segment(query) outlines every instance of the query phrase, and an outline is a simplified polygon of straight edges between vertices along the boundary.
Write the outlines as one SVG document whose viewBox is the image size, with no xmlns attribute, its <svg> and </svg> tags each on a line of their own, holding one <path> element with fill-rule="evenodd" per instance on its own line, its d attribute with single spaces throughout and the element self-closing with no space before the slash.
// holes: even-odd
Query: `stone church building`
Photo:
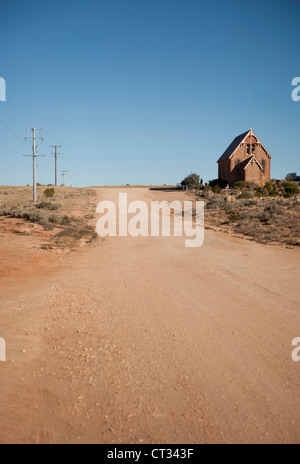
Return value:
<svg viewBox="0 0 300 464">
<path fill-rule="evenodd" d="M 263 185 L 270 180 L 271 174 L 271 155 L 251 129 L 250 130 L 236 137 L 218 161 L 219 171 L 219 179 L 227 182 L 231 188 L 234 186 L 235 182 L 240 181 L 254 182 L 260 185 Z"/>
</svg>

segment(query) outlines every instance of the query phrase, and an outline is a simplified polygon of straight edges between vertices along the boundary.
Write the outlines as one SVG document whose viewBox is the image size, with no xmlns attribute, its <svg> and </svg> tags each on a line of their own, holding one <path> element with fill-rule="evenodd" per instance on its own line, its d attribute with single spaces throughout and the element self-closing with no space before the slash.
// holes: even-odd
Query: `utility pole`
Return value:
<svg viewBox="0 0 300 464">
<path fill-rule="evenodd" d="M 42 137 L 37 138 L 36 135 L 36 131 L 40 131 L 43 128 L 37 129 L 35 127 L 31 129 L 27 128 L 26 130 L 31 130 L 34 136 L 30 137 L 24 137 L 26 142 L 28 138 L 29 139 L 33 141 L 32 144 L 33 154 L 31 155 L 23 155 L 25 156 L 29 156 L 33 158 L 33 201 L 37 203 L 37 194 L 36 175 L 36 160 L 37 156 L 45 156 L 43 155 L 37 155 L 36 152 L 36 140 L 40 140 L 44 141 Z"/>
<path fill-rule="evenodd" d="M 61 153 L 58 153 L 57 149 L 63 147 L 59 146 L 55 145 L 56 146 L 51 146 L 51 148 L 55 148 L 55 153 L 53 153 L 55 156 L 55 187 L 59 186 L 58 185 L 57 168 L 57 156 Z"/>
<path fill-rule="evenodd" d="M 62 170 L 64 171 L 61 171 L 63 178 L 63 186 L 65 186 L 65 176 L 68 171 L 66 170 Z"/>
<path fill-rule="evenodd" d="M 73 177 L 74 177 L 76 176 L 72 174 L 71 176 L 70 174 L 70 187 L 72 188 L 73 187 L 72 182 Z"/>
</svg>

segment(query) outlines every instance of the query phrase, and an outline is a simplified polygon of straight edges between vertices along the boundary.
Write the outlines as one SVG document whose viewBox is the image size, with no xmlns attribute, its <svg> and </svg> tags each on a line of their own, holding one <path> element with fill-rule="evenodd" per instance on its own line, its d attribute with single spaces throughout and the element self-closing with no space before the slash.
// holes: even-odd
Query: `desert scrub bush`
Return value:
<svg viewBox="0 0 300 464">
<path fill-rule="evenodd" d="M 4 205 L 0 211 L 0 216 L 10 216 L 10 209 L 9 209 Z"/>
<path fill-rule="evenodd" d="M 268 181 L 267 181 L 264 186 L 264 190 L 265 188 L 269 193 L 270 194 L 275 193 L 276 191 L 276 185 L 272 183 L 274 182 Z"/>
<path fill-rule="evenodd" d="M 94 230 L 93 227 L 82 227 L 80 228 L 72 226 L 69 226 L 64 228 L 61 232 L 59 232 L 56 236 L 60 238 L 69 238 L 77 240 L 79 240 L 85 237 L 90 237 L 88 238 L 94 237 L 94 233 L 97 237 L 97 235 Z"/>
<path fill-rule="evenodd" d="M 221 193 L 221 191 L 227 187 L 228 183 L 228 182 L 221 179 L 215 179 L 211 181 L 210 180 L 209 185 L 212 189 L 214 193 Z"/>
<path fill-rule="evenodd" d="M 26 236 L 30 236 L 30 233 L 18 230 L 13 230 L 12 233 L 17 235 Z"/>
<path fill-rule="evenodd" d="M 272 203 L 271 203 L 264 208 L 264 212 L 269 213 L 269 214 L 272 218 L 274 215 L 280 215 L 284 214 L 284 210 L 277 204 L 279 203 L 274 202 Z"/>
<path fill-rule="evenodd" d="M 61 219 L 61 225 L 67 226 L 65 225 L 70 225 L 75 219 L 70 217 L 66 215 Z"/>
<path fill-rule="evenodd" d="M 295 200 L 291 203 L 291 207 L 299 207 L 300 205 L 300 200 L 298 199 L 293 199 Z"/>
<path fill-rule="evenodd" d="M 224 209 L 225 205 L 225 204 L 224 200 L 220 200 L 218 197 L 218 199 L 214 199 L 210 201 L 206 204 L 206 208 L 209 209 Z"/>
<path fill-rule="evenodd" d="M 242 205 L 244 205 L 242 206 L 248 208 L 252 208 L 256 206 L 257 206 L 257 202 L 253 200 L 245 200 Z"/>
<path fill-rule="evenodd" d="M 45 214 L 41 212 L 34 210 L 29 207 L 24 206 L 24 208 L 13 207 L 7 211 L 6 212 L 6 216 L 7 216 L 15 218 L 23 219 L 30 222 L 39 224 L 43 226 L 47 226 L 48 224 L 48 216 Z"/>
<path fill-rule="evenodd" d="M 249 200 L 253 198 L 254 194 L 252 192 L 248 191 L 244 191 L 240 194 L 242 195 L 239 195 L 238 199 L 242 199 Z"/>
<path fill-rule="evenodd" d="M 47 226 L 48 224 L 48 216 L 44 214 L 38 212 L 32 211 L 27 211 L 29 212 L 19 213 L 21 214 L 18 213 L 14 216 L 20 218 L 21 218 L 33 223 L 36 223 L 43 226 Z"/>
<path fill-rule="evenodd" d="M 236 210 L 232 210 L 228 215 L 228 218 L 229 222 L 235 222 L 239 221 L 242 217 L 241 213 L 240 212 Z"/>
<path fill-rule="evenodd" d="M 220 194 L 222 192 L 222 188 L 218 185 L 214 185 L 213 187 L 212 185 L 212 189 L 213 193 L 218 194 Z"/>
<path fill-rule="evenodd" d="M 47 188 L 44 192 L 44 194 L 43 192 L 45 198 L 53 198 L 55 195 L 55 189 L 53 188 Z"/>
<path fill-rule="evenodd" d="M 30 213 L 25 213 L 26 217 L 26 219 L 30 220 L 31 222 L 38 223 L 42 221 L 43 221 L 44 217 L 42 214 L 38 213 L 32 213 L 28 212 Z"/>
<path fill-rule="evenodd" d="M 288 198 L 289 198 L 295 195 L 300 193 L 300 192 L 299 188 L 297 184 L 293 182 L 285 182 L 284 181 L 283 186 L 285 192 L 285 196 Z"/>
<path fill-rule="evenodd" d="M 36 223 L 47 228 L 49 224 L 48 219 L 48 215 L 39 213 L 31 212 L 26 215 L 29 216 L 27 220 L 31 222 Z"/>
<path fill-rule="evenodd" d="M 37 204 L 34 206 L 38 209 L 46 209 L 52 211 L 59 210 L 57 209 L 61 208 L 61 204 L 56 203 L 46 202 L 45 201 Z"/>
<path fill-rule="evenodd" d="M 253 182 L 241 181 L 237 181 L 234 186 L 234 189 L 239 190 L 254 190 L 258 188 L 258 186 L 257 184 Z"/>
<path fill-rule="evenodd" d="M 240 216 L 240 220 L 243 221 L 247 220 L 248 221 L 253 221 L 253 216 L 252 211 L 250 211 L 246 209 L 247 210 L 242 211 Z"/>
<path fill-rule="evenodd" d="M 286 204 L 286 202 L 282 199 L 279 199 L 275 200 L 275 201 L 278 206 L 285 206 Z"/>
<path fill-rule="evenodd" d="M 229 214 L 230 212 L 234 210 L 235 206 L 231 203 L 225 203 L 224 208 L 225 213 Z"/>
<path fill-rule="evenodd" d="M 63 226 L 68 226 L 75 222 L 77 222 L 77 219 L 64 215 L 66 216 L 61 216 L 54 214 L 52 215 L 50 215 L 48 219 L 50 223 L 57 224 Z"/>
<path fill-rule="evenodd" d="M 249 186 L 248 184 L 248 188 L 252 191 L 254 191 L 258 188 L 258 184 L 254 182 L 248 182 Z"/>
<path fill-rule="evenodd" d="M 246 188 L 246 182 L 244 181 L 237 181 L 236 183 L 235 181 L 234 188 L 234 189 L 238 190 L 242 190 Z"/>
<path fill-rule="evenodd" d="M 273 214 L 266 210 L 262 210 L 264 211 L 260 212 L 259 217 L 260 222 L 264 224 L 271 224 L 271 221 L 270 221 L 273 216 Z"/>
<path fill-rule="evenodd" d="M 48 220 L 50 223 L 60 225 L 62 220 L 61 216 L 53 214 L 48 217 Z"/>
<path fill-rule="evenodd" d="M 300 240 L 296 239 L 292 238 L 294 239 L 291 239 L 286 242 L 288 244 L 286 245 L 293 246 L 300 246 Z"/>
<path fill-rule="evenodd" d="M 269 195 L 269 193 L 267 189 L 266 189 L 262 186 L 258 186 L 255 192 L 255 196 L 262 197 L 262 196 Z"/>
<path fill-rule="evenodd" d="M 42 244 L 40 248 L 43 250 L 47 251 L 49 250 L 53 250 L 53 246 L 50 244 Z"/>
<path fill-rule="evenodd" d="M 210 201 L 208 202 L 207 203 L 205 207 L 207 208 L 205 209 L 216 209 L 216 207 L 214 201 Z"/>
</svg>

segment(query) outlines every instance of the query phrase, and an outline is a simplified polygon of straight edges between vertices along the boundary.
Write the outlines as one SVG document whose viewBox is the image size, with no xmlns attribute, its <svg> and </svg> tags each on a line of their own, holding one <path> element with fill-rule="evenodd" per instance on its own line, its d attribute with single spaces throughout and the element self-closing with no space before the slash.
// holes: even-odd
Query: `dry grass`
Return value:
<svg viewBox="0 0 300 464">
<path fill-rule="evenodd" d="M 226 232 L 231 232 L 248 237 L 249 239 L 257 241 L 261 243 L 277 243 L 289 246 L 300 246 L 300 202 L 298 198 L 276 198 L 268 197 L 248 199 L 237 199 L 233 203 L 229 202 L 221 195 L 216 195 L 206 202 L 206 213 L 205 217 L 207 226 L 216 226 Z"/>
<path fill-rule="evenodd" d="M 32 188 L 28 187 L 0 187 L 0 216 L 8 218 L 18 218 L 22 220 L 37 224 L 45 231 L 49 231 L 49 242 L 42 245 L 42 249 L 49 249 L 57 247 L 68 248 L 73 248 L 80 243 L 90 243 L 96 236 L 92 222 L 94 218 L 96 200 L 95 194 L 92 189 L 85 188 L 85 189 L 61 187 L 55 188 L 55 196 L 51 199 L 44 197 L 43 193 L 47 187 L 38 187 L 38 201 L 35 205 L 32 200 Z M 15 229 L 14 233 L 19 234 L 23 233 Z"/>
</svg>

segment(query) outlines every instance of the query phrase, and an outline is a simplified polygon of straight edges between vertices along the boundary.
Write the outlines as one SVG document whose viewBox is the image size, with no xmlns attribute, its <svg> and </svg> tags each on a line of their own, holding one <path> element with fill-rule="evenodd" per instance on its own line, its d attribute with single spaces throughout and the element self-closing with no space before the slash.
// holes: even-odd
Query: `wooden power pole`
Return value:
<svg viewBox="0 0 300 464">
<path fill-rule="evenodd" d="M 73 175 L 72 173 L 70 176 L 70 186 L 72 189 L 73 185 L 73 177 L 75 177 L 74 173 Z"/>
<path fill-rule="evenodd" d="M 27 130 L 31 130 L 33 135 L 32 137 L 25 137 L 25 140 L 29 139 L 32 140 L 32 146 L 33 154 L 31 155 L 23 155 L 25 156 L 29 156 L 33 158 L 33 201 L 37 203 L 37 192 L 36 173 L 36 158 L 45 155 L 37 155 L 36 152 L 36 140 L 40 140 L 44 141 L 42 137 L 37 138 L 36 135 L 36 131 L 43 130 L 41 129 L 36 129 L 35 127 L 31 129 L 27 128 Z"/>
<path fill-rule="evenodd" d="M 63 147 L 59 146 L 55 145 L 56 146 L 51 146 L 51 148 L 55 148 L 55 153 L 53 153 L 55 156 L 55 187 L 59 186 L 58 185 L 58 181 L 57 168 L 57 158 L 60 153 L 58 153 L 57 149 Z"/>
<path fill-rule="evenodd" d="M 66 170 L 65 170 L 61 171 L 61 172 L 63 179 L 63 186 L 65 186 L 65 179 L 66 173 L 69 171 Z"/>
</svg>

